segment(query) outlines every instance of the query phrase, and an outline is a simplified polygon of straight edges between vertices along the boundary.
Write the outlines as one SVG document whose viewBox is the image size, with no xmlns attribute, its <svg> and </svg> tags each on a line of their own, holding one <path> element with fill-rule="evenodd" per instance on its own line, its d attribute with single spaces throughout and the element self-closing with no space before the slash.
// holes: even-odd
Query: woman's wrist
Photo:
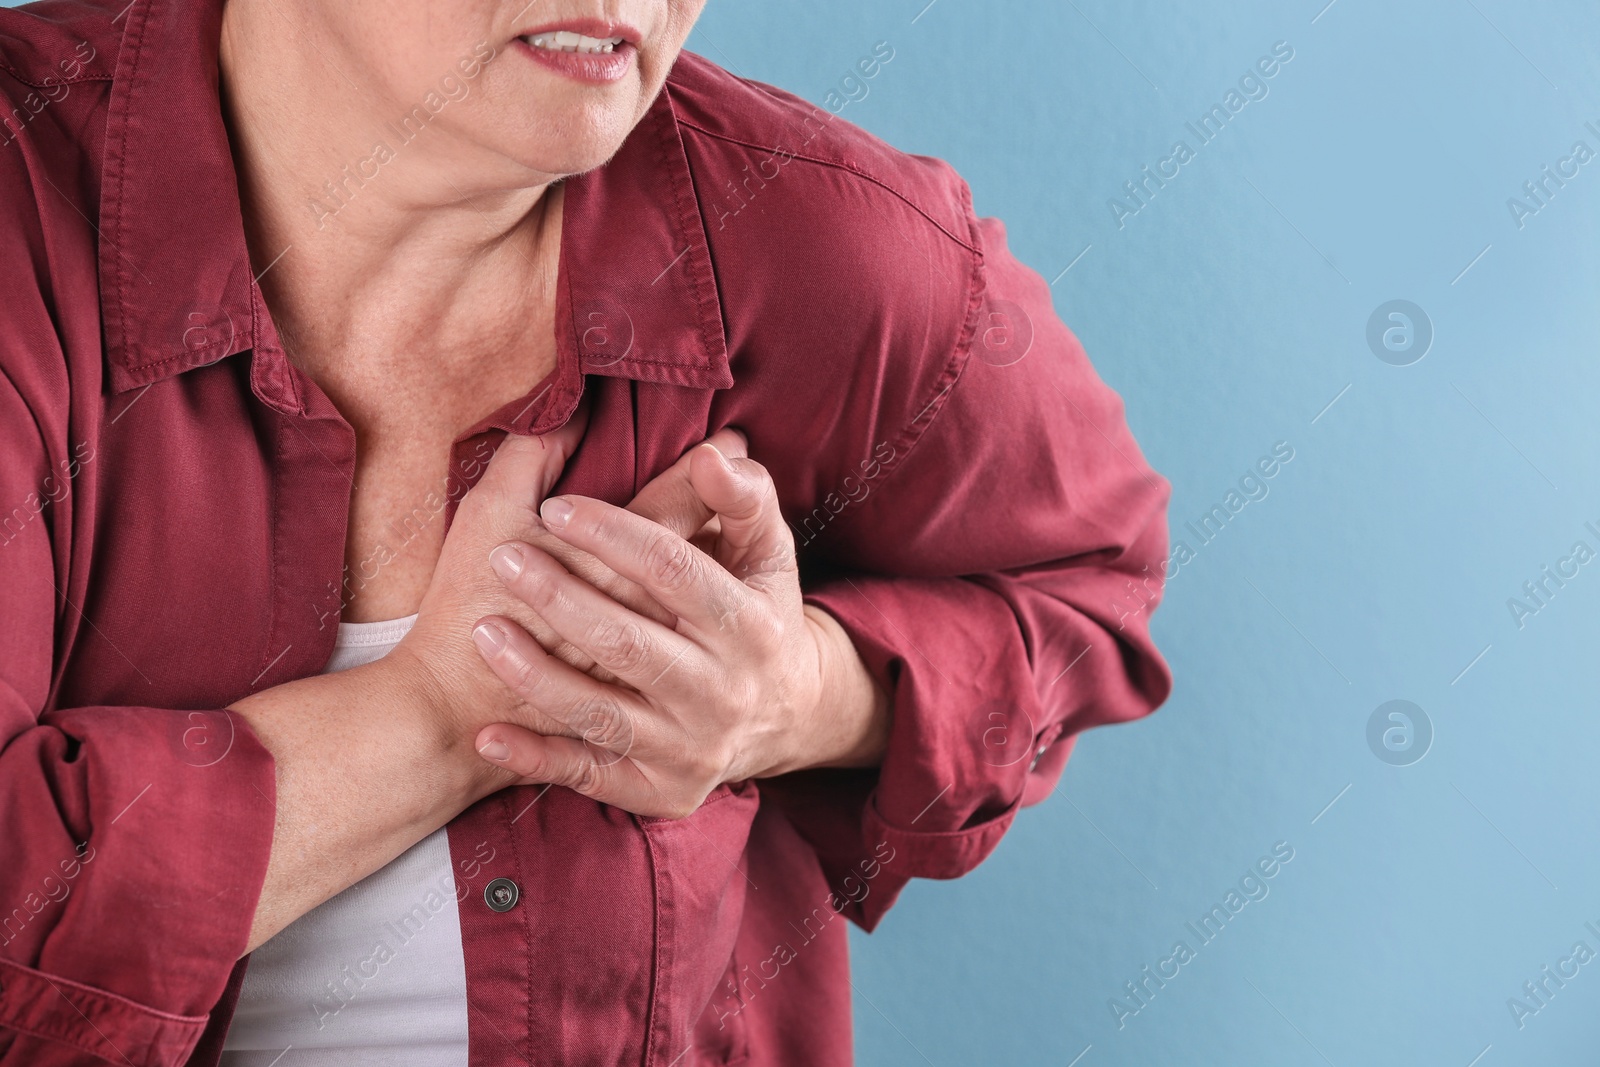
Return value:
<svg viewBox="0 0 1600 1067">
<path fill-rule="evenodd" d="M 822 768 L 871 768 L 879 766 L 887 749 L 892 713 L 890 697 L 863 663 L 845 629 L 827 611 L 808 603 L 802 609 L 817 642 L 822 682 L 818 702 L 802 734 L 792 770 Z"/>
<path fill-rule="evenodd" d="M 471 747 L 481 722 L 461 715 L 462 703 L 477 704 L 479 713 L 490 705 L 499 682 L 488 678 L 489 698 L 483 701 L 463 701 L 459 694 L 467 687 L 444 680 L 426 658 L 427 652 L 402 642 L 384 658 L 360 670 L 378 671 L 384 676 L 381 684 L 398 704 L 407 707 L 423 757 L 441 770 L 442 791 L 460 811 L 515 781 L 514 776 L 483 759 Z"/>
<path fill-rule="evenodd" d="M 274 758 L 276 781 L 276 812 L 272 852 L 246 949 L 252 950 L 315 906 L 389 862 L 488 792 L 468 740 L 449 739 L 437 696 L 420 668 L 397 650 L 379 661 L 332 674 L 312 675 L 260 691 L 230 705 Z"/>
</svg>

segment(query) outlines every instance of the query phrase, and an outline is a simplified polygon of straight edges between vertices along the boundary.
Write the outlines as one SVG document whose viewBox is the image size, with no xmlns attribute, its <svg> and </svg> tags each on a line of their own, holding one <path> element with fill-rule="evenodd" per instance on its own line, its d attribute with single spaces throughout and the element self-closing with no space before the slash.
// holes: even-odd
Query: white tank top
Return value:
<svg viewBox="0 0 1600 1067">
<path fill-rule="evenodd" d="M 464 1067 L 468 1061 L 468 1013 L 464 959 L 447 833 L 441 828 L 378 871 L 298 919 L 252 952 L 221 1062 L 224 1067 Z M 333 673 L 378 660 L 396 646 L 416 620 L 414 616 L 389 622 L 339 624 L 335 650 L 323 673 Z"/>
</svg>

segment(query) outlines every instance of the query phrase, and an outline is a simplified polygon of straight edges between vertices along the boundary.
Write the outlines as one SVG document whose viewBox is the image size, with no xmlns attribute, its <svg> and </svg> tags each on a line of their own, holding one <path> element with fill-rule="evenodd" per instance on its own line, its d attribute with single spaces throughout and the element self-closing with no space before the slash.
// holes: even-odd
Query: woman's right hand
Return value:
<svg viewBox="0 0 1600 1067">
<path fill-rule="evenodd" d="M 488 564 L 490 551 L 508 537 L 525 536 L 535 527 L 536 511 L 580 441 L 587 424 L 587 405 L 582 403 L 565 426 L 541 437 L 508 435 L 479 484 L 461 500 L 412 629 L 394 650 L 375 662 L 336 673 L 309 676 L 251 694 L 231 705 L 275 759 L 276 820 L 271 854 L 246 950 L 253 949 L 314 907 L 388 863 L 481 798 L 510 783 L 509 775 L 487 767 L 472 747 L 477 730 L 498 715 L 515 715 L 516 702 L 472 645 L 471 630 L 486 611 L 516 611 L 516 604 Z"/>
<path fill-rule="evenodd" d="M 523 624 L 543 646 L 581 670 L 597 671 L 582 653 L 567 645 L 528 606 L 510 594 L 488 561 L 493 548 L 509 540 L 525 540 L 558 554 L 563 564 L 630 609 L 659 616 L 664 610 L 639 588 L 545 530 L 536 513 L 587 430 L 588 401 L 583 397 L 566 425 L 540 437 L 507 435 L 480 481 L 460 502 L 414 626 L 394 650 L 374 663 L 329 675 L 313 675 L 251 694 L 232 705 L 275 759 L 277 820 L 271 857 L 247 948 L 253 948 L 320 903 L 384 865 L 478 800 L 518 781 L 512 773 L 481 758 L 472 747 L 480 728 L 495 722 L 514 722 L 554 734 L 570 732 L 523 704 L 490 669 L 473 643 L 472 630 L 485 615 L 500 614 Z M 686 536 L 707 527 L 710 512 L 687 485 L 687 456 L 647 485 L 628 507 Z M 710 438 L 727 454 L 744 455 L 744 442 L 731 430 Z"/>
<path fill-rule="evenodd" d="M 492 722 L 518 721 L 549 734 L 575 736 L 569 727 L 524 704 L 487 666 L 471 640 L 475 624 L 486 615 L 499 614 L 516 620 L 551 654 L 607 683 L 616 678 L 563 638 L 522 601 L 510 595 L 488 562 L 492 549 L 509 540 L 525 541 L 555 555 L 571 572 L 628 608 L 672 627 L 677 619 L 641 587 L 545 530 L 537 512 L 586 432 L 590 400 L 586 393 L 565 426 L 540 436 L 506 435 L 478 484 L 461 499 L 412 630 L 380 664 L 404 673 L 406 688 L 416 696 L 430 724 L 436 728 L 435 743 L 450 754 L 450 763 L 471 766 L 466 785 L 473 800 L 515 780 L 485 764 L 469 746 L 480 728 Z M 715 518 L 688 483 L 688 454 L 642 489 L 627 508 L 689 539 L 699 533 L 714 533 Z M 726 429 L 709 438 L 726 455 L 745 456 L 747 447 L 742 435 Z"/>
</svg>

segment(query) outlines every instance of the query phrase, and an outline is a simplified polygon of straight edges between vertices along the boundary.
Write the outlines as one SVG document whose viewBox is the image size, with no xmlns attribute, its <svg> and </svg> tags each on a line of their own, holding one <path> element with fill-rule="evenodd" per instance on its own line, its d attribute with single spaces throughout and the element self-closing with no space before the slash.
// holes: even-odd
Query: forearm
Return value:
<svg viewBox="0 0 1600 1067">
<path fill-rule="evenodd" d="M 848 634 L 828 612 L 808 603 L 803 610 L 817 637 L 822 675 L 822 696 L 806 734 L 805 748 L 789 770 L 820 768 L 876 768 L 886 753 L 891 721 L 891 703 L 888 696 L 863 663 Z"/>
<path fill-rule="evenodd" d="M 388 863 L 492 789 L 494 773 L 470 752 L 470 735 L 453 737 L 415 709 L 424 701 L 417 682 L 398 659 L 291 682 L 245 698 L 234 705 L 275 759 L 277 802 L 271 855 L 247 946 L 249 952 L 314 907 Z"/>
</svg>

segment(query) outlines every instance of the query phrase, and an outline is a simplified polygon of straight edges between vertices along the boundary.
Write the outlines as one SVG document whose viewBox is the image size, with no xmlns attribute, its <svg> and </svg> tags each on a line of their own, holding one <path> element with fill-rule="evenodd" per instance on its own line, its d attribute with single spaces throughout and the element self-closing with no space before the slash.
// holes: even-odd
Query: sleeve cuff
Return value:
<svg viewBox="0 0 1600 1067">
<path fill-rule="evenodd" d="M 121 996 L 0 960 L 0 1028 L 52 1043 L 104 1061 L 140 1067 L 173 1067 L 185 1061 L 202 1033 L 209 1017 L 176 1015 L 147 1008 Z M 54 1062 L 43 1048 L 26 1059 L 30 1063 Z"/>
<path fill-rule="evenodd" d="M 963 876 L 987 858 L 1010 827 L 1021 802 L 1020 798 L 997 815 L 982 823 L 955 830 L 918 829 L 891 824 L 880 814 L 875 792 L 864 812 L 863 830 L 867 843 L 886 842 L 893 851 L 893 859 L 884 863 L 887 869 L 900 876 L 939 879 L 953 879 Z"/>
<path fill-rule="evenodd" d="M 274 759 L 240 716 L 228 710 L 195 711 L 117 706 L 53 710 L 7 745 L 1 805 L 12 817 L 0 831 L 0 852 L 14 866 L 4 883 L 18 890 L 21 907 L 5 914 L 0 967 L 0 1047 L 4 1064 L 82 1063 L 89 1054 L 112 1063 L 176 1067 L 188 1058 L 246 946 L 272 846 L 276 809 Z"/>
</svg>

